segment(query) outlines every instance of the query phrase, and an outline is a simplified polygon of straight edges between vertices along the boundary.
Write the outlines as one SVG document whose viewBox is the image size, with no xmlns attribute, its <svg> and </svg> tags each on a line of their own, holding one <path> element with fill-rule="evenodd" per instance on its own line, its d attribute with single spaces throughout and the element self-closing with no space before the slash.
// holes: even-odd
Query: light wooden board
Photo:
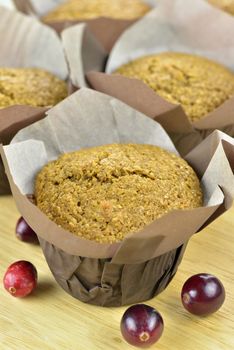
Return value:
<svg viewBox="0 0 234 350">
<path fill-rule="evenodd" d="M 20 242 L 15 238 L 14 229 L 16 221 L 19 216 L 11 197 L 1 197 L 0 202 L 0 272 L 1 281 L 7 266 L 16 260 L 23 259 L 31 261 L 37 268 L 39 275 L 39 283 L 36 293 L 24 299 L 17 299 L 9 295 L 0 283 L 0 350 L 7 350 L 96 350 L 117 350 L 134 349 L 122 339 L 119 328 L 120 318 L 127 307 L 115 308 L 104 308 L 87 305 L 78 301 L 67 294 L 56 284 L 47 266 L 40 248 Z M 234 262 L 234 207 L 232 209 L 207 228 L 193 238 L 190 242 L 183 261 L 175 278 L 167 289 L 159 296 L 146 303 L 158 309 L 164 318 L 165 330 L 161 339 L 151 349 L 166 350 L 234 350 L 234 276 L 233 272 Z M 206 272 L 214 274 L 221 279 L 225 286 L 227 294 L 225 304 L 219 312 L 207 318 L 198 318 L 187 313 L 183 308 L 180 301 L 180 291 L 184 281 L 191 275 L 200 272 Z"/>
</svg>

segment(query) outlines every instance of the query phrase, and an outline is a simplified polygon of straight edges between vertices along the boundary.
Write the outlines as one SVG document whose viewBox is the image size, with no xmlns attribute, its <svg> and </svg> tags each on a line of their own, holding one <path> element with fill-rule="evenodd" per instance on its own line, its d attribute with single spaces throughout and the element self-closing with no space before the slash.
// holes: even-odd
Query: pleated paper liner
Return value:
<svg viewBox="0 0 234 350">
<path fill-rule="evenodd" d="M 170 103 L 158 95 L 143 83 L 137 80 L 110 74 L 123 64 L 144 55 L 169 51 L 175 51 L 196 54 L 216 61 L 234 71 L 234 17 L 227 14 L 212 6 L 203 0 L 195 0 L 192 5 L 186 0 L 165 0 L 158 1 L 156 9 L 126 30 L 116 42 L 108 57 L 108 54 L 92 34 L 88 27 L 84 24 L 77 25 L 64 31 L 62 35 L 65 50 L 70 67 L 72 82 L 76 87 L 90 86 L 98 91 L 103 92 L 119 99 L 161 123 L 172 138 L 177 148 L 183 154 L 188 153 L 192 148 L 213 131 L 217 129 L 227 132 L 230 136 L 234 136 L 234 96 L 225 102 L 215 110 L 193 124 L 184 113 L 183 120 L 176 119 L 180 106 Z M 170 118 L 165 121 L 162 114 L 170 112 Z M 151 106 L 160 105 L 157 115 Z"/>
<path fill-rule="evenodd" d="M 0 41 L 1 45 L 0 56 L 0 67 L 35 67 L 44 69 L 64 80 L 68 78 L 68 70 L 61 42 L 56 32 L 52 29 L 38 22 L 36 19 L 30 18 L 14 11 L 9 10 L 0 6 Z M 20 129 L 43 117 L 46 109 L 23 106 L 14 106 L 0 109 L 0 143 L 7 144 L 16 133 Z M 5 194 L 9 193 L 9 185 L 5 176 L 1 160 L 0 161 L 0 194 Z"/>
<path fill-rule="evenodd" d="M 19 130 L 29 125 L 34 122 L 39 120 L 45 117 L 45 113 L 48 108 L 39 108 L 27 106 L 12 106 L 4 109 L 0 109 L 0 143 L 5 144 L 9 144 L 11 140 Z M 10 188 L 8 180 L 5 173 L 4 167 L 2 163 L 1 156 L 0 158 L 0 195 L 9 194 L 10 192 Z"/>
<path fill-rule="evenodd" d="M 46 24 L 52 27 L 59 33 L 66 28 L 67 28 L 76 24 L 86 22 L 88 25 L 91 31 L 95 36 L 102 44 L 105 49 L 109 52 L 116 41 L 125 29 L 126 29 L 136 22 L 139 19 L 132 19 L 130 20 L 109 18 L 101 17 L 96 18 L 84 20 L 73 20 L 61 21 L 61 20 L 50 22 L 46 22 Z M 28 15 L 34 16 L 39 19 L 55 8 L 59 5 L 65 1 L 63 0 L 12 0 L 18 10 Z M 156 6 L 156 0 L 142 0 L 153 8 Z"/>
<path fill-rule="evenodd" d="M 168 213 L 138 232 L 128 234 L 122 242 L 110 244 L 102 244 L 76 236 L 63 229 L 50 220 L 28 199 L 27 194 L 34 194 L 34 183 L 36 174 L 49 161 L 55 159 L 62 153 L 104 144 L 117 143 L 145 143 L 159 146 L 177 154 L 175 147 L 166 133 L 159 124 L 115 98 L 84 88 L 75 93 L 47 112 L 47 117 L 19 131 L 10 145 L 1 147 L 1 153 L 11 187 L 18 209 L 28 223 L 38 234 L 45 257 L 52 272 L 58 283 L 71 295 L 87 303 L 105 306 L 115 306 L 138 302 L 148 299 L 162 291 L 173 277 L 182 258 L 187 243 L 192 235 L 214 220 L 232 205 L 234 193 L 233 158 L 234 140 L 221 132 L 215 132 L 192 151 L 185 159 L 192 165 L 201 180 L 204 196 L 204 206 L 190 210 L 176 210 Z M 27 172 L 22 173 L 21 169 L 27 167 Z"/>
</svg>

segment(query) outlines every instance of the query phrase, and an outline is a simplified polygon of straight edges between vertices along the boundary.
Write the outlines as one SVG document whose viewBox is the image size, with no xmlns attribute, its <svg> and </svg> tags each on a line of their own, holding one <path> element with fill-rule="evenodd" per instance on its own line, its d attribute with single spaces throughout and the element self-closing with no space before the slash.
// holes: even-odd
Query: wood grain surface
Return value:
<svg viewBox="0 0 234 350">
<path fill-rule="evenodd" d="M 37 268 L 39 276 L 39 282 L 37 290 L 30 296 L 24 299 L 17 299 L 8 294 L 0 283 L 0 350 L 7 350 L 94 350 L 117 350 L 134 349 L 122 339 L 119 328 L 120 318 L 127 307 L 115 308 L 104 308 L 87 305 L 78 301 L 67 294 L 57 285 L 52 276 L 39 247 L 23 243 L 16 239 L 14 232 L 15 225 L 19 215 L 11 197 L 0 197 L 0 274 L 1 280 L 9 264 L 17 260 L 23 259 L 31 261 Z M 233 272 L 234 262 L 234 208 L 233 208 L 200 233 L 193 237 L 189 244 L 183 261 L 175 278 L 166 290 L 159 296 L 147 302 L 162 314 L 165 324 L 164 334 L 158 343 L 154 345 L 151 349 L 166 350 L 234 350 L 234 276 Z M 183 308 L 180 301 L 180 291 L 183 284 L 188 277 L 199 272 L 206 272 L 214 274 L 221 279 L 226 289 L 226 301 L 222 308 L 214 315 L 204 318 L 198 318 L 187 313 Z"/>
</svg>

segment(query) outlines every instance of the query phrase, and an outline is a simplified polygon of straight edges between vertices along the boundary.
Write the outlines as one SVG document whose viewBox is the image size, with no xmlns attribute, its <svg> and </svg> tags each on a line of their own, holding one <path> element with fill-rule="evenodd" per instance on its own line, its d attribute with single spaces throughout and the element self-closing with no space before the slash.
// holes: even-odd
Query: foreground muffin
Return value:
<svg viewBox="0 0 234 350">
<path fill-rule="evenodd" d="M 232 15 L 234 15 L 234 0 L 208 0 L 209 2 L 210 3 L 216 6 Z"/>
<path fill-rule="evenodd" d="M 173 209 L 179 209 L 194 208 L 202 205 L 202 193 L 198 179 L 192 168 L 181 158 L 167 151 L 155 146 L 134 144 L 112 144 L 86 149 L 62 155 L 58 160 L 49 163 L 40 171 L 36 178 L 35 189 L 35 195 L 37 206 L 53 221 L 60 226 L 77 235 L 94 241 L 109 243 L 121 241 L 128 233 L 140 230 L 146 225 Z"/>
<path fill-rule="evenodd" d="M 36 68 L 0 68 L 0 108 L 4 108 L 13 105 L 29 105 L 37 107 L 51 106 L 56 104 L 62 100 L 67 96 L 67 90 L 66 83 L 47 71 Z"/>
<path fill-rule="evenodd" d="M 69 20 L 90 19 L 103 16 L 106 17 L 121 19 L 131 19 L 138 18 L 146 14 L 152 8 L 141 0 L 81 0 L 83 1 L 75 0 L 69 0 L 60 5 L 43 17 L 43 21 L 48 22 L 64 20 Z"/>
<path fill-rule="evenodd" d="M 234 73 L 217 63 L 205 58 L 189 54 L 170 52 L 164 53 L 147 56 L 137 59 L 122 66 L 114 72 L 132 78 L 136 78 L 142 80 L 161 96 L 170 102 L 182 105 L 187 115 L 193 123 L 214 110 L 222 104 L 228 99 L 234 95 Z"/>
</svg>

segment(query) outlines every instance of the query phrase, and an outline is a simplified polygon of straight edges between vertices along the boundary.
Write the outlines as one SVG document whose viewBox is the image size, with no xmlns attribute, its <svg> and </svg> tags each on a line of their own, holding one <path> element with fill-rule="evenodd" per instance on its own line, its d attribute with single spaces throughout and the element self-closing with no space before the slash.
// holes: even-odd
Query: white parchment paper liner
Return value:
<svg viewBox="0 0 234 350">
<path fill-rule="evenodd" d="M 0 57 L 0 67 L 34 67 L 44 69 L 64 80 L 68 77 L 68 70 L 60 39 L 56 32 L 51 28 L 35 20 L 16 11 L 7 9 L 0 6 L 0 40 L 1 44 Z"/>
</svg>

